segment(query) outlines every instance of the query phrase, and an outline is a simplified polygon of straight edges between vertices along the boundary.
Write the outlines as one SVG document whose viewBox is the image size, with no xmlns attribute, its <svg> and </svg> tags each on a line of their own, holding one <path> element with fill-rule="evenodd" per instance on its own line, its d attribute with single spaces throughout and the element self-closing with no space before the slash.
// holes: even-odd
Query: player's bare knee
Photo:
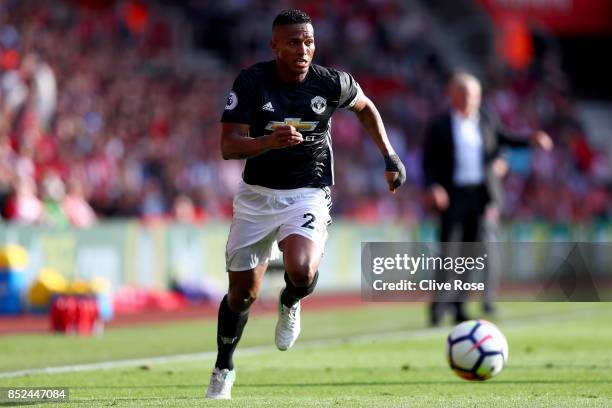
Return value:
<svg viewBox="0 0 612 408">
<path fill-rule="evenodd" d="M 312 265 L 311 264 L 308 268 L 304 277 L 305 278 L 302 286 L 309 286 L 313 284 L 315 280 L 317 272 L 317 268 Z"/>
<path fill-rule="evenodd" d="M 311 285 L 314 281 L 317 271 L 317 270 L 313 264 L 304 263 L 292 269 L 287 271 L 293 284 L 297 287 L 306 287 Z"/>
</svg>

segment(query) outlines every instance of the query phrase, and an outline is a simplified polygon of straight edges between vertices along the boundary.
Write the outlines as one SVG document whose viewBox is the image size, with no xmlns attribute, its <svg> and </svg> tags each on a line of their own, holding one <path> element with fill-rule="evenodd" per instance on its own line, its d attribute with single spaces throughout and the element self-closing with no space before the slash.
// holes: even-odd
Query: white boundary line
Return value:
<svg viewBox="0 0 612 408">
<path fill-rule="evenodd" d="M 135 359 L 115 360 L 102 362 L 72 365 L 27 369 L 14 371 L 0 372 L 0 378 L 11 378 L 41 374 L 53 374 L 91 371 L 169 363 L 211 360 L 216 357 L 217 351 L 142 358 Z M 420 338 L 427 338 L 444 334 L 451 330 L 448 326 L 437 328 L 427 328 L 389 332 L 378 334 L 370 334 L 305 341 L 297 344 L 295 348 L 318 348 L 349 343 L 367 343 L 373 341 L 390 341 Z M 601 313 L 596 309 L 589 309 L 571 313 L 554 313 L 508 320 L 501 323 L 505 327 L 518 327 L 556 323 L 568 319 L 586 316 L 596 316 Z M 253 355 L 277 350 L 271 345 L 244 347 L 237 350 L 238 356 Z"/>
</svg>

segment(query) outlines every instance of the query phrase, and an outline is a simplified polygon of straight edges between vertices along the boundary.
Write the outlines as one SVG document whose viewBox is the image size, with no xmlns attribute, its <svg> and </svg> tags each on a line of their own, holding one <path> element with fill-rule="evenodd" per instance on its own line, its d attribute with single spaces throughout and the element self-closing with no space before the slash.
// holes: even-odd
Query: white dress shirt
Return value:
<svg viewBox="0 0 612 408">
<path fill-rule="evenodd" d="M 481 132 L 479 126 L 479 116 L 466 117 L 456 112 L 452 112 L 452 127 L 454 142 L 455 164 L 453 181 L 456 186 L 462 186 L 480 184 L 484 182 L 483 151 L 482 153 L 483 144 Z"/>
</svg>

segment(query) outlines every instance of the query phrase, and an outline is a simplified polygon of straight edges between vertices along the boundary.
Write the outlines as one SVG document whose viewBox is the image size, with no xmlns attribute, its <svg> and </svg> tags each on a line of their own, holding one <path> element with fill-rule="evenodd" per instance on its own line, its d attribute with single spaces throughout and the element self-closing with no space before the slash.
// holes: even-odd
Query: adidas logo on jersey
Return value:
<svg viewBox="0 0 612 408">
<path fill-rule="evenodd" d="M 273 106 L 272 106 L 271 102 L 268 102 L 262 106 L 262 110 L 264 110 L 268 111 L 273 112 L 275 111 Z"/>
</svg>

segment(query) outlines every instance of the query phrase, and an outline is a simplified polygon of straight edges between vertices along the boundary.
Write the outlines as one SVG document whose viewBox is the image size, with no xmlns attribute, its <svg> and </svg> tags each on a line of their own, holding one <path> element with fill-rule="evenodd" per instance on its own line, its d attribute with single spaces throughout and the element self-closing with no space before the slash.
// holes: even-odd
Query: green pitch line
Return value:
<svg viewBox="0 0 612 408">
<path fill-rule="evenodd" d="M 216 350 L 206 352 L 186 354 L 180 354 L 133 359 L 104 361 L 100 362 L 19 370 L 0 373 L 0 379 L 39 374 L 52 374 L 101 370 L 105 369 L 124 368 L 191 361 L 207 361 L 216 357 Z M 436 328 L 425 328 L 357 335 L 346 337 L 324 338 L 317 340 L 301 340 L 296 347 L 307 347 L 312 348 L 327 347 L 348 342 L 352 343 L 369 342 L 375 340 L 383 341 L 400 340 L 407 340 L 417 338 L 429 338 L 446 336 L 449 328 L 443 327 Z M 539 326 L 554 323 L 554 319 L 561 317 L 558 313 L 551 313 L 528 317 L 521 317 L 514 320 L 508 319 L 504 320 L 504 327 L 535 325 Z M 237 351 L 240 356 L 258 354 L 275 350 L 275 346 L 269 344 L 258 346 L 242 347 Z M 594 310 L 578 310 L 561 315 L 565 318 L 576 318 L 593 315 Z"/>
<path fill-rule="evenodd" d="M 470 383 L 457 378 L 447 367 L 444 350 L 447 329 L 422 330 L 423 310 L 396 304 L 373 309 L 327 313 L 304 313 L 304 335 L 293 350 L 286 352 L 261 350 L 257 353 L 237 353 L 237 378 L 232 402 L 204 401 L 203 396 L 213 360 L 188 361 L 76 373 L 66 373 L 0 379 L 0 386 L 69 386 L 71 394 L 70 406 L 161 406 L 306 407 L 324 406 L 343 407 L 394 407 L 409 406 L 472 407 L 476 406 L 523 407 L 575 406 L 596 407 L 612 406 L 612 355 L 608 352 L 612 339 L 612 304 L 522 304 L 504 305 L 499 325 L 509 339 L 510 359 L 508 367 L 495 379 L 482 383 Z M 246 347 L 254 346 L 262 336 L 268 345 L 272 342 L 272 331 L 265 336 L 257 331 L 263 328 L 273 330 L 273 318 L 254 318 L 253 331 L 245 333 Z M 140 328 L 122 332 L 128 342 L 139 343 Z M 179 339 L 186 324 L 172 325 L 175 339 Z M 403 336 L 398 328 L 406 329 Z"/>
<path fill-rule="evenodd" d="M 154 357 L 196 353 L 216 350 L 216 320 L 207 319 L 199 321 L 184 321 L 158 325 L 108 330 L 102 337 L 77 337 L 52 334 L 14 335 L 0 337 L 0 372 L 37 368 Z M 303 311 L 303 328 L 300 341 L 323 339 L 338 339 L 364 334 L 415 330 L 425 328 L 426 316 L 422 306 L 403 303 L 377 304 L 350 310 L 319 311 L 313 312 Z M 584 313 L 612 310 L 612 304 L 576 303 L 515 303 L 499 305 L 500 311 L 499 321 L 527 318 L 536 318 L 545 314 Z M 246 328 L 240 348 L 273 344 L 275 316 L 265 315 L 251 318 Z"/>
</svg>

